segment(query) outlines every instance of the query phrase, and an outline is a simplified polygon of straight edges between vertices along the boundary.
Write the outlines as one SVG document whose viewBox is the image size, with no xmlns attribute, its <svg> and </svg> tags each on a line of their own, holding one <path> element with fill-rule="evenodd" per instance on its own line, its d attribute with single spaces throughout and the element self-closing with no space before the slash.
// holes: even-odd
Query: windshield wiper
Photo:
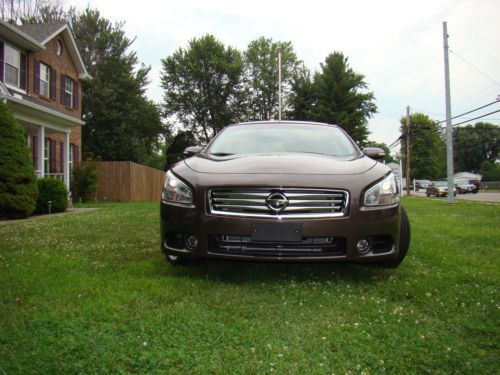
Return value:
<svg viewBox="0 0 500 375">
<path fill-rule="evenodd" d="M 229 156 L 234 155 L 233 153 L 223 152 L 217 152 L 215 153 L 210 153 L 210 155 L 223 157 L 224 156 Z"/>
</svg>

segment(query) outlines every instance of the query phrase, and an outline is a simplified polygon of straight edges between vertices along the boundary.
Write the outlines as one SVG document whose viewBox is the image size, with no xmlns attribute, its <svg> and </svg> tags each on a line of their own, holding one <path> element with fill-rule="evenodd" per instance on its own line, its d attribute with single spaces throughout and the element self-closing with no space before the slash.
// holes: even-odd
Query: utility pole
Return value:
<svg viewBox="0 0 500 375">
<path fill-rule="evenodd" d="M 409 196 L 411 192 L 410 191 L 410 128 L 411 124 L 410 113 L 410 108 L 411 107 L 407 106 L 406 123 L 406 173 L 405 171 L 406 179 L 406 185 L 407 195 Z"/>
<path fill-rule="evenodd" d="M 446 20 L 443 24 L 444 59 L 445 77 L 446 114 L 446 140 L 447 162 L 447 172 L 448 192 L 447 197 L 448 203 L 455 203 L 453 169 L 453 139 L 451 119 L 451 109 L 450 86 L 449 61 L 449 49 L 448 42 L 447 23 Z"/>
<path fill-rule="evenodd" d="M 279 51 L 278 54 L 278 70 L 279 90 L 279 114 L 279 121 L 281 121 L 282 115 L 282 99 L 281 74 L 281 51 Z"/>
</svg>

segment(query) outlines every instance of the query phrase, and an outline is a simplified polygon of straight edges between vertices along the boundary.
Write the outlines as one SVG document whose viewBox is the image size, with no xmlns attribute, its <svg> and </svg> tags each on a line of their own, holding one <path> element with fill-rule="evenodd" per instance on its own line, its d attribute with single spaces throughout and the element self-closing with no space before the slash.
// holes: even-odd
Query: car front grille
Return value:
<svg viewBox="0 0 500 375">
<path fill-rule="evenodd" d="M 208 192 L 209 208 L 210 213 L 219 215 L 238 216 L 261 217 L 308 218 L 333 217 L 346 216 L 349 199 L 348 191 L 338 190 L 310 189 L 278 188 L 275 189 L 213 189 Z M 284 206 L 279 209 L 273 208 L 269 203 L 269 199 L 277 196 L 280 197 L 285 201 Z"/>
<path fill-rule="evenodd" d="M 263 256 L 295 257 L 300 256 L 344 256 L 346 253 L 346 239 L 342 237 L 305 237 L 299 242 L 261 242 L 253 241 L 250 236 L 222 235 L 211 235 L 209 238 L 209 252 L 220 254 Z"/>
</svg>

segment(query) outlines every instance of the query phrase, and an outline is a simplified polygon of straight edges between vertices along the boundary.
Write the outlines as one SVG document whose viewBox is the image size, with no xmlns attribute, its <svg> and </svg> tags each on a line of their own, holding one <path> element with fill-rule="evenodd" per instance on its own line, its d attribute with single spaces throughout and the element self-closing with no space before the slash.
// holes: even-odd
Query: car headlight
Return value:
<svg viewBox="0 0 500 375">
<path fill-rule="evenodd" d="M 167 171 L 165 177 L 164 184 L 162 192 L 162 199 L 163 201 L 179 203 L 186 204 L 193 204 L 193 194 L 191 189 L 184 183 L 174 175 L 171 171 Z"/>
<path fill-rule="evenodd" d="M 370 188 L 368 190 L 365 194 L 364 199 L 364 206 L 378 206 L 394 204 L 399 202 L 400 200 L 397 184 L 394 174 L 390 173 L 389 175 L 379 182 Z"/>
</svg>

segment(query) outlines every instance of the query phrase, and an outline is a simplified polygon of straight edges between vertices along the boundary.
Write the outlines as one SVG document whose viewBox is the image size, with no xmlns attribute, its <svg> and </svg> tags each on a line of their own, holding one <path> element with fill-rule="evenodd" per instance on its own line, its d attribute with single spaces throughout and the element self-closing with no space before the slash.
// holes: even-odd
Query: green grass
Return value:
<svg viewBox="0 0 500 375">
<path fill-rule="evenodd" d="M 494 374 L 500 365 L 499 302 L 500 205 L 461 201 L 451 206 L 443 200 L 408 198 L 404 201 L 412 226 L 412 241 L 408 257 L 397 270 L 389 270 L 373 266 L 350 264 L 278 264 L 215 262 L 187 267 L 173 267 L 167 264 L 159 249 L 159 204 L 105 204 L 96 211 L 0 225 L 0 374 L 123 374 L 127 373 L 230 374 L 292 373 L 299 374 Z"/>
</svg>

